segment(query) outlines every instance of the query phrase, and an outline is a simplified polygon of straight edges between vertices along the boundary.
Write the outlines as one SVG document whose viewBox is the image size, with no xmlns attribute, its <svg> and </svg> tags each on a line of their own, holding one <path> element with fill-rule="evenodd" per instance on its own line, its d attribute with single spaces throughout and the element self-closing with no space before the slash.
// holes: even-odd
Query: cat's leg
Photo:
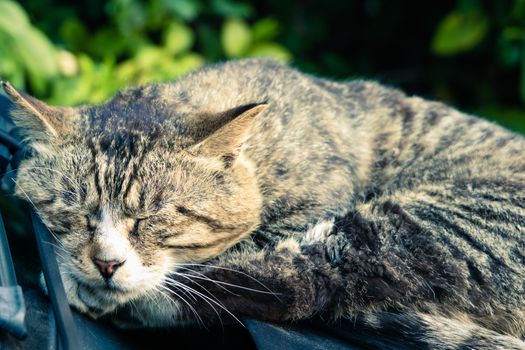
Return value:
<svg viewBox="0 0 525 350">
<path fill-rule="evenodd" d="M 241 252 L 229 255 L 227 259 L 218 260 L 214 263 L 181 265 L 161 288 L 163 292 L 155 291 L 127 303 L 105 317 L 117 326 L 123 328 L 133 328 L 138 326 L 155 327 L 170 327 L 188 324 L 201 324 L 241 322 L 244 317 L 270 321 L 281 321 L 307 318 L 323 309 L 332 298 L 332 294 L 337 290 L 340 280 L 326 258 L 326 253 L 320 249 L 309 249 L 310 256 L 303 253 L 299 241 L 291 238 L 282 242 L 272 250 Z"/>
<path fill-rule="evenodd" d="M 167 287 L 180 294 L 184 289 L 197 300 L 189 300 L 191 308 L 186 305 L 181 305 L 185 315 L 189 319 L 195 318 L 195 311 L 206 319 L 217 321 L 217 317 L 236 318 L 249 317 L 270 321 L 279 321 L 304 319 L 323 312 L 333 318 L 351 314 L 341 308 L 341 300 L 351 303 L 354 299 L 355 311 L 365 310 L 369 303 L 369 288 L 376 289 L 382 285 L 381 276 L 388 274 L 377 257 L 372 256 L 369 248 L 357 252 L 351 245 L 347 233 L 337 226 L 341 223 L 333 220 L 320 221 L 305 233 L 296 235 L 279 242 L 275 247 L 260 250 L 242 249 L 222 256 L 213 263 L 182 266 L 171 276 L 175 284 Z M 344 267 L 354 263 L 355 271 L 345 271 Z M 353 256 L 353 261 L 349 261 L 349 254 Z"/>
<path fill-rule="evenodd" d="M 203 319 L 217 322 L 219 318 L 223 321 L 230 321 L 247 317 L 261 320 L 278 321 L 303 319 L 323 310 L 333 298 L 333 293 L 337 292 L 342 282 L 340 276 L 330 263 L 326 253 L 322 249 L 303 251 L 298 238 L 288 238 L 271 249 L 255 250 L 240 250 L 223 256 L 214 262 L 203 265 L 183 265 L 173 273 L 171 288 L 180 295 L 184 291 L 195 298 L 186 298 L 194 310 L 183 304 L 187 318 L 195 318 L 195 312 Z"/>
<path fill-rule="evenodd" d="M 188 323 L 199 324 L 218 322 L 236 322 L 246 317 L 275 321 L 305 318 L 323 309 L 340 283 L 339 277 L 333 267 L 333 262 L 338 261 L 340 249 L 335 249 L 341 237 L 337 234 L 331 235 L 334 220 L 320 222 L 305 233 L 297 234 L 295 238 L 285 239 L 272 249 L 256 250 L 252 248 L 241 249 L 207 264 L 181 264 L 166 281 L 164 285 L 154 289 L 146 295 L 135 299 L 119 307 L 117 311 L 106 316 L 115 325 L 122 328 L 132 328 L 140 326 L 153 327 L 166 327 L 183 325 Z M 324 249 L 331 246 L 335 248 L 327 253 Z M 332 246 L 325 242 L 334 242 Z"/>
<path fill-rule="evenodd" d="M 306 318 L 318 313 L 323 313 L 335 317 L 352 317 L 358 313 L 378 309 L 425 311 L 436 308 L 446 315 L 458 312 L 468 314 L 479 324 L 501 333 L 520 335 L 525 327 L 525 321 L 520 312 L 524 307 L 519 291 L 522 286 L 522 266 L 516 263 L 520 251 L 515 248 L 523 244 L 522 230 L 525 214 L 519 205 L 518 198 L 524 198 L 521 183 L 505 183 L 500 180 L 494 182 L 492 187 L 499 187 L 498 192 L 473 184 L 462 184 L 460 188 L 454 188 L 456 184 L 422 185 L 409 191 L 385 195 L 366 203 L 358 204 L 355 211 L 336 221 L 331 232 L 329 224 L 322 225 L 307 234 L 303 242 L 292 238 L 282 241 L 275 249 L 229 255 L 218 261 L 217 266 L 204 268 L 201 277 L 259 290 L 255 292 L 227 287 L 233 294 L 223 290 L 209 281 L 202 280 L 199 285 L 191 281 L 180 280 L 196 290 L 207 290 L 227 309 L 236 315 L 275 321 Z M 264 294 L 261 285 L 265 285 L 277 295 Z M 334 249 L 341 258 L 339 260 L 330 258 Z M 202 312 L 207 313 L 208 305 L 204 305 Z M 510 197 L 505 191 L 513 191 Z"/>
</svg>

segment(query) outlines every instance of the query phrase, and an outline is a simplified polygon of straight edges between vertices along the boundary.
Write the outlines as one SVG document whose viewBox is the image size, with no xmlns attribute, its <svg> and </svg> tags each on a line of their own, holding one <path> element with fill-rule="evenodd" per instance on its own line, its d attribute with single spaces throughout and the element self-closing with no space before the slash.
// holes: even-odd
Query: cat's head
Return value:
<svg viewBox="0 0 525 350">
<path fill-rule="evenodd" d="M 76 295 L 91 307 L 96 308 L 95 300 L 107 298 L 124 301 L 159 287 L 165 277 L 180 264 L 201 262 L 214 258 L 247 236 L 259 224 L 262 199 L 257 185 L 253 166 L 243 155 L 243 146 L 254 120 L 266 107 L 261 104 L 246 105 L 226 111 L 194 111 L 181 116 L 164 105 L 145 88 L 118 95 L 104 105 L 76 108 L 52 107 L 18 91 L 4 82 L 4 89 L 15 104 L 11 117 L 25 132 L 25 142 L 32 151 L 31 156 L 21 163 L 16 180 L 16 194 L 33 205 L 46 225 L 57 237 L 59 264 L 66 287 L 77 293 L 84 287 L 84 295 Z"/>
</svg>

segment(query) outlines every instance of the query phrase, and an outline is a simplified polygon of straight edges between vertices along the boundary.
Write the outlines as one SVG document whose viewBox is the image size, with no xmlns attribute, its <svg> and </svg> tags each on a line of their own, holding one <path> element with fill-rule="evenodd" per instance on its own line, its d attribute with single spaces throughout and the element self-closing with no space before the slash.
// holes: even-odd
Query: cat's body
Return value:
<svg viewBox="0 0 525 350">
<path fill-rule="evenodd" d="M 244 60 L 202 69 L 172 83 L 128 90 L 101 106 L 54 110 L 7 88 L 19 106 L 14 119 L 29 128 L 28 139 L 38 155 L 23 163 L 18 176 L 18 194 L 31 198 L 47 225 L 59 235 L 67 255 L 61 266 L 71 304 L 97 317 L 117 309 L 140 324 L 169 326 L 229 314 L 272 321 L 289 321 L 314 317 L 358 319 L 372 329 L 397 329 L 420 345 L 425 343 L 437 348 L 472 347 L 524 347 L 525 325 L 525 139 L 492 124 L 461 113 L 442 104 L 404 95 L 400 91 L 369 82 L 337 83 L 308 76 L 269 60 Z"/>
</svg>

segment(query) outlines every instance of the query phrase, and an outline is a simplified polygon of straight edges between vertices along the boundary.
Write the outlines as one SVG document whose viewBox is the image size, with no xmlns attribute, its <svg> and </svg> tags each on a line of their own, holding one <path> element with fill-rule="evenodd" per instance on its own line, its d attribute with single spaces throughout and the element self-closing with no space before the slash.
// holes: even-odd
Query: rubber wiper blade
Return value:
<svg viewBox="0 0 525 350">
<path fill-rule="evenodd" d="M 47 228 L 42 222 L 37 214 L 32 209 L 31 215 L 36 238 L 37 246 L 39 253 L 48 293 L 52 306 L 55 317 L 56 324 L 60 338 L 62 347 L 67 350 L 82 349 L 79 343 L 78 330 L 68 302 L 60 274 L 53 245 L 53 237 Z"/>
<path fill-rule="evenodd" d="M 1 213 L 0 214 L 0 327 L 18 339 L 24 339 L 27 335 L 27 330 L 24 322 L 26 310 L 22 289 L 17 283 L 15 272 L 4 225 Z"/>
</svg>

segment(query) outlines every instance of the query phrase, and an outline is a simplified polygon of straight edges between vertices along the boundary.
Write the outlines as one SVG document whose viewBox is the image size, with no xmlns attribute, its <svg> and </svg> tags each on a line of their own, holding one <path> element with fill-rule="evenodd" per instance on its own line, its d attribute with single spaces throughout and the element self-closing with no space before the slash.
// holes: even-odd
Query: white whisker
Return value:
<svg viewBox="0 0 525 350">
<path fill-rule="evenodd" d="M 254 277 L 247 274 L 241 271 L 229 268 L 212 265 L 203 264 L 191 263 L 180 263 L 176 265 L 179 266 L 196 266 L 224 270 L 234 272 L 243 275 L 256 282 L 260 285 L 270 293 L 272 294 L 280 301 L 281 299 L 277 296 L 278 294 L 273 291 L 263 283 Z"/>
<path fill-rule="evenodd" d="M 195 290 L 183 284 L 176 281 L 164 281 L 168 284 L 173 287 L 178 289 L 178 290 L 182 289 L 186 290 L 191 293 L 196 291 Z M 206 302 L 212 309 L 216 314 L 218 317 L 222 327 L 223 324 L 219 313 L 211 303 L 205 298 L 197 293 L 194 293 Z"/>
<path fill-rule="evenodd" d="M 69 254 L 69 252 L 62 246 L 55 244 L 51 242 L 44 242 L 42 243 L 48 244 L 52 246 L 56 249 L 67 254 Z M 63 258 L 64 257 L 60 255 L 59 252 L 55 251 L 56 254 Z"/>
<path fill-rule="evenodd" d="M 244 327 L 244 324 L 231 312 L 221 303 L 213 299 L 194 289 L 177 281 L 173 280 L 171 280 L 166 282 L 171 285 L 182 285 L 187 288 L 194 293 L 199 296 L 206 300 L 209 300 L 208 305 L 210 301 L 222 309 L 238 322 L 238 323 Z"/>
<path fill-rule="evenodd" d="M 204 277 L 201 277 L 188 274 L 186 274 L 178 272 L 173 272 L 176 274 L 183 276 L 188 276 L 196 278 L 201 279 L 207 280 L 216 284 L 226 285 L 229 286 L 250 291 L 264 294 L 268 294 L 275 295 L 275 293 L 267 291 L 264 291 L 247 287 L 222 281 L 212 279 L 205 275 L 201 273 L 199 273 L 191 269 L 184 267 L 182 268 L 185 269 Z M 238 295 L 228 290 L 231 293 L 238 296 L 240 295 Z M 227 289 L 223 287 L 223 289 Z"/>
<path fill-rule="evenodd" d="M 220 301 L 211 293 L 203 286 L 197 282 L 191 279 L 186 277 L 186 279 L 188 279 L 193 283 L 194 283 L 201 288 L 212 298 L 216 301 L 220 303 Z M 182 286 L 187 289 L 186 290 L 190 291 L 191 287 L 181 282 L 180 282 L 168 277 L 165 277 L 165 281 L 169 282 L 178 283 L 176 284 Z"/>
<path fill-rule="evenodd" d="M 204 325 L 204 323 L 202 319 L 196 310 L 189 302 L 176 292 L 173 290 L 161 284 L 159 287 L 165 290 L 170 293 L 172 293 L 185 303 L 190 309 L 201 324 Z M 169 296 L 164 294 L 164 292 L 158 289 L 156 289 L 159 293 L 169 300 L 173 301 Z"/>
<path fill-rule="evenodd" d="M 238 295 L 226 288 L 216 281 L 203 275 L 205 277 L 201 277 L 193 275 L 183 273 L 175 271 L 171 273 L 182 277 L 189 280 L 194 283 L 202 287 L 200 284 L 192 279 L 193 278 L 204 280 L 211 282 L 218 286 L 220 288 L 233 295 L 238 296 L 240 295 Z"/>
</svg>

